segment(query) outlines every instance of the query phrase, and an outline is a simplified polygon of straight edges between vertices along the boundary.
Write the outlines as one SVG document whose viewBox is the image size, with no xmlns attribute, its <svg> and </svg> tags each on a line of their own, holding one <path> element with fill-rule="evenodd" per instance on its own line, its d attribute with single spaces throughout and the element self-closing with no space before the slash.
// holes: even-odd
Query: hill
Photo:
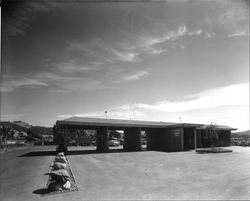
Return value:
<svg viewBox="0 0 250 201">
<path fill-rule="evenodd" d="M 15 121 L 10 123 L 17 125 L 21 127 L 26 128 L 28 129 L 32 127 L 33 126 L 25 122 L 21 121 Z"/>
<path fill-rule="evenodd" d="M 3 121 L 5 122 L 0 122 L 1 138 L 13 139 L 17 137 L 13 136 L 17 134 L 16 133 L 22 132 L 28 134 L 25 136 L 38 139 L 43 139 L 53 135 L 53 131 L 52 127 L 34 126 L 22 121 L 13 121 L 15 122 Z"/>
<path fill-rule="evenodd" d="M 232 137 L 250 137 L 250 130 L 246 130 L 248 131 L 236 132 L 231 134 Z"/>
<path fill-rule="evenodd" d="M 235 146 L 250 146 L 250 130 L 247 130 L 247 131 L 232 133 L 231 136 L 231 144 Z"/>
</svg>

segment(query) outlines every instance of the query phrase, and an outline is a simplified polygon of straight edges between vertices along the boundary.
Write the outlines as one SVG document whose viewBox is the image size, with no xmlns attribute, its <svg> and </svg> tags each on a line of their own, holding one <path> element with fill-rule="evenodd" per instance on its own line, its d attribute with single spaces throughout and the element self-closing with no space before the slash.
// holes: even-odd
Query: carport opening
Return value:
<svg viewBox="0 0 250 201">
<path fill-rule="evenodd" d="M 147 132 L 144 130 L 142 130 L 141 133 L 141 145 L 143 149 L 146 149 L 147 143 Z"/>
<path fill-rule="evenodd" d="M 119 147 L 123 145 L 124 137 L 124 131 L 122 130 L 109 130 L 108 132 L 109 138 L 108 136 L 109 140 L 109 148 L 114 147 Z"/>
<path fill-rule="evenodd" d="M 96 134 L 97 134 L 96 130 L 89 130 L 78 128 L 80 129 L 71 129 L 69 130 L 68 141 L 68 147 L 88 147 L 88 150 L 96 150 Z"/>
</svg>

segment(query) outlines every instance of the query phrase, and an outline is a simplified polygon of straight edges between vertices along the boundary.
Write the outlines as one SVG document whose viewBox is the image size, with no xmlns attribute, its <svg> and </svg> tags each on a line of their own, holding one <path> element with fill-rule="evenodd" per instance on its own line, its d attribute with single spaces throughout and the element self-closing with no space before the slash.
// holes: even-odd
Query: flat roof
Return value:
<svg viewBox="0 0 250 201">
<path fill-rule="evenodd" d="M 129 127 L 150 128 L 155 128 L 176 127 L 199 127 L 205 124 L 196 124 L 184 123 L 168 122 L 146 121 L 132 120 L 116 119 L 100 118 L 96 118 L 76 117 L 71 117 L 63 120 L 59 120 L 55 123 L 58 125 L 77 126 L 104 126 L 120 128 Z"/>
<path fill-rule="evenodd" d="M 220 125 L 215 125 L 214 128 L 216 130 L 237 130 L 237 128 L 233 128 L 228 126 Z M 210 125 L 203 125 L 199 127 L 197 127 L 197 130 L 207 130 L 205 129 L 209 128 Z"/>
</svg>

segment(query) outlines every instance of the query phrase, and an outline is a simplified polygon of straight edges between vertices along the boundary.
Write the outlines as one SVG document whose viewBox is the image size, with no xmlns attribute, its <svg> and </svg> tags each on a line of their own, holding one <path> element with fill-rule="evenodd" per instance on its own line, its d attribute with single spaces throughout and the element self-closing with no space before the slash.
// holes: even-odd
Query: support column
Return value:
<svg viewBox="0 0 250 201">
<path fill-rule="evenodd" d="M 185 150 L 184 149 L 184 128 L 181 128 L 180 139 L 181 137 L 180 141 L 181 139 L 181 151 Z"/>
<path fill-rule="evenodd" d="M 154 142 L 153 133 L 153 129 L 146 129 L 147 143 L 147 150 L 153 150 L 154 148 Z"/>
<path fill-rule="evenodd" d="M 157 149 L 158 147 L 158 143 L 156 142 L 160 140 L 158 140 L 159 138 L 159 129 L 150 128 L 149 130 L 148 128 L 146 132 L 147 136 L 147 150 L 159 150 Z"/>
<path fill-rule="evenodd" d="M 195 128 L 194 130 L 194 148 L 195 152 L 197 148 L 197 132 Z"/>
<path fill-rule="evenodd" d="M 99 127 L 98 129 L 97 127 L 96 140 L 97 138 L 96 143 L 96 148 L 98 152 L 105 152 L 109 151 L 108 138 L 108 128 L 106 127 Z"/>
<path fill-rule="evenodd" d="M 65 156 L 67 153 L 68 149 L 67 144 L 68 146 L 68 127 L 65 125 L 63 129 L 63 134 L 64 135 L 60 136 L 58 146 L 56 150 L 57 153 L 62 152 L 64 152 Z"/>
<path fill-rule="evenodd" d="M 202 131 L 198 131 L 197 134 L 197 148 L 202 148 L 201 137 L 202 139 L 201 132 Z"/>
<path fill-rule="evenodd" d="M 127 151 L 141 151 L 141 129 L 139 128 L 126 128 L 124 131 L 124 142 L 123 149 Z"/>
</svg>

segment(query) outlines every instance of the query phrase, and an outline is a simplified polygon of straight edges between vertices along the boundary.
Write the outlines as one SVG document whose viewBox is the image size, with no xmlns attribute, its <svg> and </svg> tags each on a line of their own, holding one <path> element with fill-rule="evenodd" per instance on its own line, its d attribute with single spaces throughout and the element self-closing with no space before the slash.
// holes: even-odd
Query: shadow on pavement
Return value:
<svg viewBox="0 0 250 201">
<path fill-rule="evenodd" d="M 105 152 L 99 152 L 96 150 L 69 150 L 67 153 L 67 155 L 78 155 L 93 154 L 97 154 L 110 153 L 114 153 L 131 152 L 136 152 L 134 151 L 125 151 L 122 149 L 110 149 L 109 151 Z M 18 156 L 21 157 L 26 157 L 43 156 L 54 156 L 56 155 L 56 151 L 34 151 Z M 141 150 L 144 151 L 146 150 Z"/>
<path fill-rule="evenodd" d="M 33 152 L 29 152 L 25 154 L 18 156 L 20 157 L 24 157 L 39 156 L 49 156 L 56 155 L 56 151 L 31 151 Z"/>
<path fill-rule="evenodd" d="M 37 194 L 43 195 L 47 194 L 51 192 L 49 189 L 45 188 L 41 189 L 38 189 L 32 192 L 32 193 Z"/>
</svg>

